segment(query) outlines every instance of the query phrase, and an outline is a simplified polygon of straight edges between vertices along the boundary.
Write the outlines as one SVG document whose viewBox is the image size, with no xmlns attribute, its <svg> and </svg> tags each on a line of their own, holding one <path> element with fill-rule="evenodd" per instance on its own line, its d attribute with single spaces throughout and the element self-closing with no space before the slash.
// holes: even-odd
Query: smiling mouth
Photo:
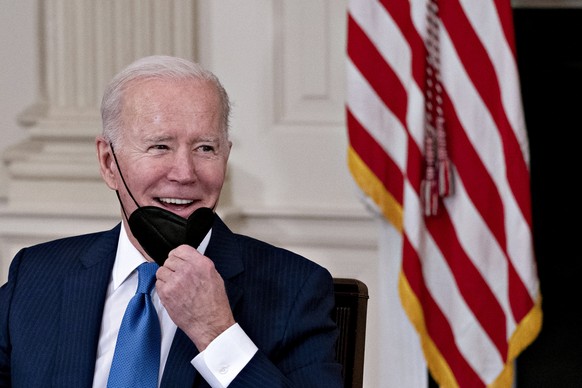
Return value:
<svg viewBox="0 0 582 388">
<path fill-rule="evenodd" d="M 186 206 L 191 204 L 195 201 L 187 199 L 171 198 L 160 197 L 160 198 L 156 199 L 163 204 L 167 205 L 171 205 Z"/>
</svg>

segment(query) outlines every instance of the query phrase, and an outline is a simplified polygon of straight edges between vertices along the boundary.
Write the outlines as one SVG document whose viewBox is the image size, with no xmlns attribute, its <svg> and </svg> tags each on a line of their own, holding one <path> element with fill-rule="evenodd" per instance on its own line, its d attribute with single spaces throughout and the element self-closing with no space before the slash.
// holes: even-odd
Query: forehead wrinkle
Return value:
<svg viewBox="0 0 582 388">
<path fill-rule="evenodd" d="M 184 88 L 182 84 L 175 88 L 163 89 L 160 95 L 155 87 L 149 87 L 148 83 L 157 84 L 154 79 L 147 82 L 135 84 L 126 91 L 124 106 L 122 110 L 126 127 L 138 130 L 145 126 L 152 125 L 161 128 L 171 129 L 175 123 L 182 125 L 189 122 L 195 126 L 204 121 L 212 122 L 219 121 L 211 126 L 217 125 L 221 130 L 221 108 L 216 91 L 211 89 L 198 89 L 198 96 L 192 96 L 190 87 Z M 200 86 L 199 81 L 194 84 Z M 162 98 L 163 94 L 167 98 Z"/>
</svg>

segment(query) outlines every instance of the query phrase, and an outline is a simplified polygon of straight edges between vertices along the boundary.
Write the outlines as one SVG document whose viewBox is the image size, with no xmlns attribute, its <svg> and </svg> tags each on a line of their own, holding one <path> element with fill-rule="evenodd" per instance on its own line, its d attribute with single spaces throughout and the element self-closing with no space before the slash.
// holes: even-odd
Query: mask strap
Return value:
<svg viewBox="0 0 582 388">
<path fill-rule="evenodd" d="M 128 187 L 125 180 L 120 168 L 114 149 L 113 145 L 110 141 L 110 145 L 112 152 L 113 157 L 119 172 L 123 183 L 126 189 L 126 190 L 138 208 L 142 208 L 141 207 L 137 202 Z M 126 218 L 127 219 L 129 218 L 128 217 L 120 197 L 119 192 L 120 191 L 116 190 L 116 194 L 121 205 L 124 214 Z"/>
</svg>

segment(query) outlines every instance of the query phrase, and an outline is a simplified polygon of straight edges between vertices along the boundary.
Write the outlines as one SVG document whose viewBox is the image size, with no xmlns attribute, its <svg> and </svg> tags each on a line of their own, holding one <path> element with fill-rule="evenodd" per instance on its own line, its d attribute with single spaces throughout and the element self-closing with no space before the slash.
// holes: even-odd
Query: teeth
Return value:
<svg viewBox="0 0 582 388">
<path fill-rule="evenodd" d="M 171 198 L 160 198 L 159 200 L 162 202 L 171 204 L 184 205 L 189 204 L 193 202 L 192 200 L 183 199 Z"/>
</svg>

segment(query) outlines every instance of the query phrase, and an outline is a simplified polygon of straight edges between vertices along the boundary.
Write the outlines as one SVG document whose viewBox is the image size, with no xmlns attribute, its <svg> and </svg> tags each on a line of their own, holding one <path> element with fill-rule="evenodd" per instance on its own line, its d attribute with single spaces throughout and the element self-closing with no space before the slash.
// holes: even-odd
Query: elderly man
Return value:
<svg viewBox="0 0 582 388">
<path fill-rule="evenodd" d="M 298 255 L 257 240 L 231 232 L 214 211 L 224 182 L 231 145 L 228 133 L 230 108 L 227 93 L 214 75 L 197 64 L 176 57 L 154 56 L 138 60 L 119 73 L 109 84 L 102 101 L 103 133 L 95 140 L 102 179 L 119 196 L 122 222 L 111 230 L 57 240 L 21 250 L 11 264 L 8 282 L 0 290 L 0 386 L 20 387 L 227 387 L 342 387 L 341 366 L 333 359 L 337 329 L 331 317 L 334 301 L 332 280 L 328 270 Z"/>
</svg>

